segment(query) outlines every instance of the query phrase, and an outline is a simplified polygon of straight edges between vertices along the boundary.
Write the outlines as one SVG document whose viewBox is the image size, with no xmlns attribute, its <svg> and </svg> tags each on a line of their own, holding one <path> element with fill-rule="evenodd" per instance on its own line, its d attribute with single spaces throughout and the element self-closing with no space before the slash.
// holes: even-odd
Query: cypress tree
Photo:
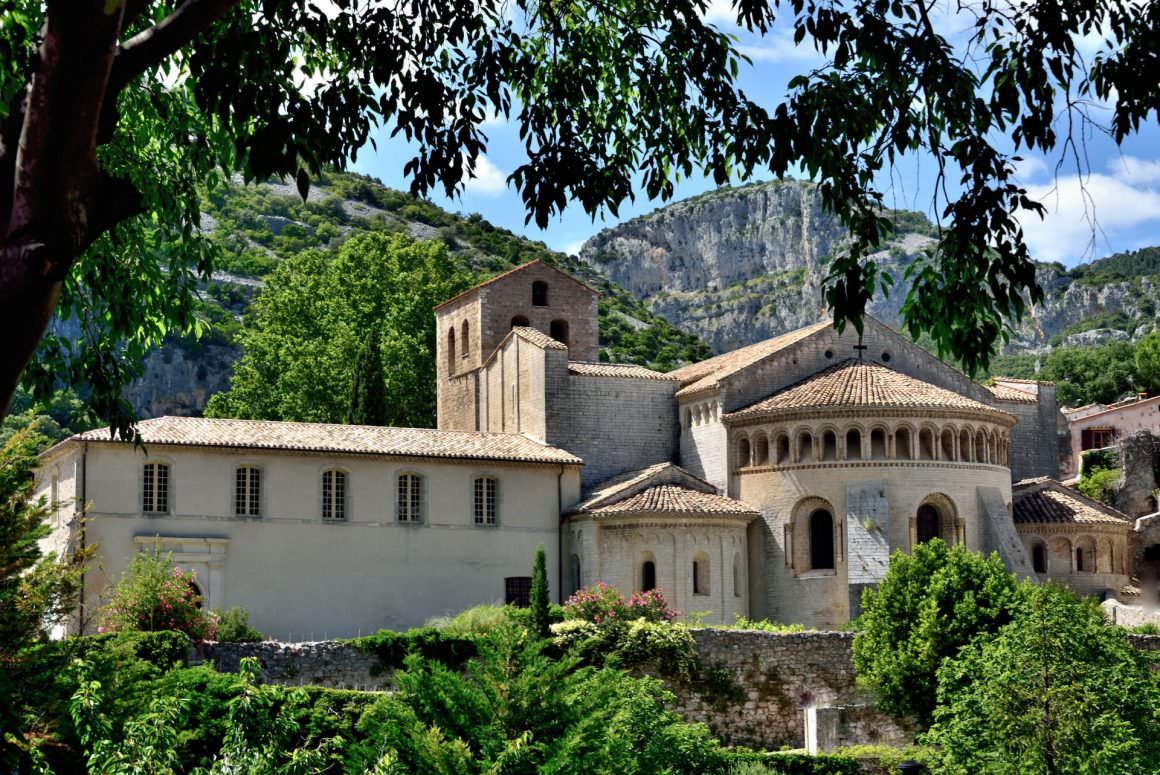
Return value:
<svg viewBox="0 0 1160 775">
<path fill-rule="evenodd" d="M 359 353 L 353 377 L 350 408 L 347 419 L 349 424 L 384 426 L 387 422 L 387 413 L 380 330 L 376 327 L 372 329 Z"/>
<path fill-rule="evenodd" d="M 539 545 L 536 550 L 530 594 L 531 598 L 530 602 L 532 610 L 532 629 L 539 637 L 549 637 L 549 587 L 546 566 L 546 553 L 543 545 Z"/>
</svg>

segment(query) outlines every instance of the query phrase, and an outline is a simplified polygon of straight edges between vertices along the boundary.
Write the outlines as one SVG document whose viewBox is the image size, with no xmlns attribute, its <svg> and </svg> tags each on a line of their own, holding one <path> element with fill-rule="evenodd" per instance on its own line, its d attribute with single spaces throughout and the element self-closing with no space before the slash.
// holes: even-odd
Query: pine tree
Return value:
<svg viewBox="0 0 1160 775">
<path fill-rule="evenodd" d="M 376 327 L 371 330 L 359 353 L 353 377 L 351 404 L 347 419 L 349 424 L 382 426 L 387 424 L 387 413 L 380 330 Z"/>
<path fill-rule="evenodd" d="M 539 545 L 536 551 L 531 588 L 532 628 L 538 636 L 546 638 L 549 634 L 549 586 L 546 565 L 546 553 L 543 545 Z"/>
</svg>

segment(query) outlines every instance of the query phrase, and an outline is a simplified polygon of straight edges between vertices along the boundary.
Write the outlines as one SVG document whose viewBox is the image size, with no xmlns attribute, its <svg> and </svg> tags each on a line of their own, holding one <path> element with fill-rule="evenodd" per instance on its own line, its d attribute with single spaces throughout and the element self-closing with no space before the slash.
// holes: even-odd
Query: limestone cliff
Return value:
<svg viewBox="0 0 1160 775">
<path fill-rule="evenodd" d="M 797 181 L 776 181 L 720 190 L 678 202 L 599 233 L 584 244 L 579 257 L 640 298 L 676 326 L 703 338 L 718 353 L 809 324 L 826 314 L 821 288 L 830 257 L 846 235 L 837 219 L 823 211 L 815 186 Z M 1057 264 L 1041 264 L 1038 277 L 1047 297 L 1017 329 L 1005 350 L 1010 353 L 1037 352 L 1058 344 L 1090 344 L 1118 338 L 1135 339 L 1156 327 L 1160 282 L 1151 263 L 1138 261 L 1109 273 L 1110 258 L 1068 272 Z M 906 265 L 932 241 L 933 226 L 919 213 L 897 212 L 900 235 L 875 259 L 896 278 L 895 291 L 889 298 L 875 297 L 869 312 L 890 325 L 900 325 L 899 311 L 906 294 L 901 279 Z"/>
</svg>

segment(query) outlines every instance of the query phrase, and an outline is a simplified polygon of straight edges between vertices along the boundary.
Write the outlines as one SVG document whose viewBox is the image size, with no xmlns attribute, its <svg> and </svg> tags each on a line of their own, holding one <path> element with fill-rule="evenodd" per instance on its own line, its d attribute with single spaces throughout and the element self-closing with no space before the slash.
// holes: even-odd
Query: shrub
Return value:
<svg viewBox="0 0 1160 775">
<path fill-rule="evenodd" d="M 549 636 L 550 616 L 550 597 L 546 566 L 546 553 L 543 545 L 539 545 L 536 550 L 532 577 L 530 606 L 532 615 L 532 630 L 537 637 L 545 638 Z"/>
<path fill-rule="evenodd" d="M 396 669 L 402 667 L 408 655 L 414 653 L 426 659 L 443 664 L 452 669 L 457 669 L 478 654 L 477 635 L 446 633 L 430 627 L 423 627 L 401 633 L 385 630 L 372 635 L 344 641 L 364 653 L 372 654 L 377 657 L 380 670 Z"/>
<path fill-rule="evenodd" d="M 1077 488 L 1085 496 L 1109 505 L 1115 505 L 1115 489 L 1121 477 L 1120 469 L 1097 469 L 1090 469 L 1089 474 L 1080 478 Z"/>
<path fill-rule="evenodd" d="M 733 625 L 720 625 L 724 628 L 780 633 L 791 633 L 804 632 L 806 628 L 801 623 L 793 623 L 789 624 L 767 620 L 754 620 L 738 615 Z"/>
<path fill-rule="evenodd" d="M 216 631 L 216 639 L 220 642 L 259 642 L 265 639 L 263 633 L 249 625 L 249 613 L 242 607 L 231 607 L 225 611 L 216 613 L 218 621 Z"/>
<path fill-rule="evenodd" d="M 623 595 L 613 587 L 601 582 L 574 593 L 564 604 L 565 619 L 580 619 L 603 625 L 631 622 L 641 618 L 654 622 L 670 621 L 681 614 L 670 608 L 659 590 L 635 593 L 626 601 Z"/>
<path fill-rule="evenodd" d="M 686 627 L 680 624 L 650 621 L 640 618 L 631 623 L 618 640 L 616 654 L 625 665 L 633 666 L 654 663 L 661 667 L 662 673 L 687 679 L 692 677 L 698 667 L 693 638 Z"/>
<path fill-rule="evenodd" d="M 183 571 L 173 565 L 169 554 L 162 555 L 155 549 L 151 552 L 141 552 L 134 557 L 129 568 L 113 590 L 109 603 L 103 610 L 101 631 L 146 631 L 175 630 L 184 633 L 196 641 L 211 639 L 215 636 L 217 622 L 216 615 L 204 612 L 200 606 L 201 600 L 194 588 L 196 574 L 192 571 Z"/>
</svg>

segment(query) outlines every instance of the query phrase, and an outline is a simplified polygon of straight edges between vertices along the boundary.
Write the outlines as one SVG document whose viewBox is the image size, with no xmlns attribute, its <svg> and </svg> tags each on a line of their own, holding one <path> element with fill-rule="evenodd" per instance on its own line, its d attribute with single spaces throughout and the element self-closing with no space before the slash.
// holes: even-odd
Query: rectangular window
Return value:
<svg viewBox="0 0 1160 775">
<path fill-rule="evenodd" d="M 255 517 L 260 516 L 260 469 L 250 466 L 243 466 L 236 469 L 235 498 L 235 516 L 242 517 Z"/>
<path fill-rule="evenodd" d="M 474 480 L 474 523 L 478 525 L 493 525 L 497 524 L 496 509 L 496 493 L 497 483 L 496 479 L 489 477 L 479 477 Z"/>
<path fill-rule="evenodd" d="M 530 603 L 531 581 L 531 577 L 507 577 L 505 580 L 505 604 L 514 605 L 520 607 L 528 607 Z"/>
<path fill-rule="evenodd" d="M 1090 429 L 1091 435 L 1091 449 L 1101 449 L 1114 445 L 1115 431 L 1111 428 L 1094 428 Z"/>
<path fill-rule="evenodd" d="M 143 470 L 143 491 L 142 508 L 145 513 L 160 514 L 168 513 L 169 509 L 168 497 L 169 493 L 169 466 L 161 463 L 146 463 Z"/>
<path fill-rule="evenodd" d="M 400 474 L 397 481 L 397 519 L 401 522 L 417 523 L 421 521 L 421 508 L 422 504 L 421 497 L 422 477 L 416 474 Z"/>
<path fill-rule="evenodd" d="M 324 472 L 322 480 L 322 517 L 324 521 L 345 521 L 346 517 L 345 503 L 346 493 L 346 474 L 342 471 L 333 470 Z"/>
</svg>

